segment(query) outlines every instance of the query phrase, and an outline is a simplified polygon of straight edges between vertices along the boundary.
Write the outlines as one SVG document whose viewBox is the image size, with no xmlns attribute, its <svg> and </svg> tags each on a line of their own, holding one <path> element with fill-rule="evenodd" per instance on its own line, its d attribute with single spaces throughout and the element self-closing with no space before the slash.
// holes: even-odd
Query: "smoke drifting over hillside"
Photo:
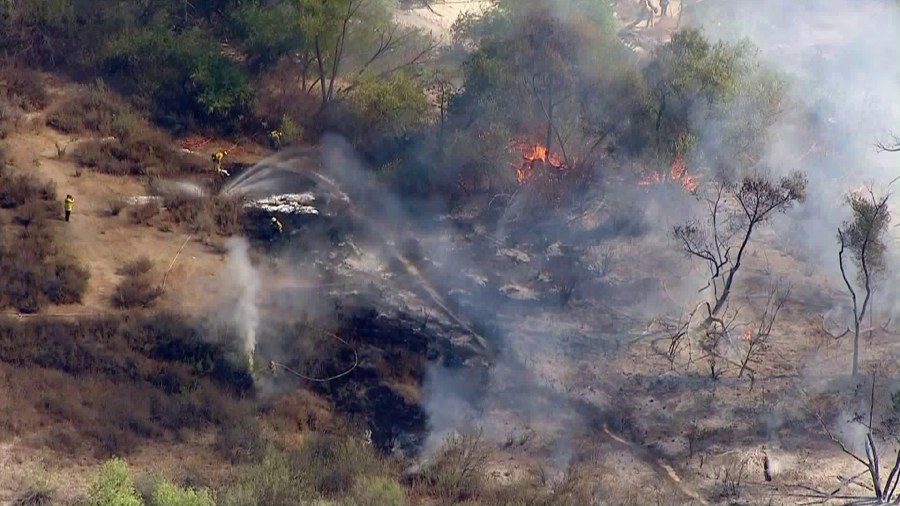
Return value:
<svg viewBox="0 0 900 506">
<path fill-rule="evenodd" d="M 797 240 L 809 259 L 836 273 L 836 229 L 850 213 L 844 202 L 848 192 L 871 183 L 876 191 L 888 191 L 888 186 L 899 174 L 900 156 L 888 153 L 878 153 L 876 141 L 889 140 L 889 132 L 900 130 L 900 11 L 896 2 L 884 0 L 800 2 L 762 0 L 753 2 L 701 2 L 695 9 L 690 22 L 712 37 L 731 41 L 746 37 L 758 47 L 764 60 L 787 76 L 791 101 L 783 118 L 771 131 L 766 160 L 774 170 L 787 171 L 797 169 L 805 171 L 810 181 L 808 201 L 782 229 L 793 233 L 779 235 Z"/>
</svg>

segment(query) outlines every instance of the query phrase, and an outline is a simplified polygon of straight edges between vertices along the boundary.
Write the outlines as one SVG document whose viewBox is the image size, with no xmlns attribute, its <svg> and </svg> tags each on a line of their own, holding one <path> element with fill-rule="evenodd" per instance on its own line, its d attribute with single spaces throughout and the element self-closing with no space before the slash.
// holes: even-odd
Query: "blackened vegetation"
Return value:
<svg viewBox="0 0 900 506">
<path fill-rule="evenodd" d="M 327 382 L 300 382 L 332 402 L 335 410 L 356 424 L 370 429 L 374 446 L 384 451 L 398 450 L 410 454 L 415 453 L 423 441 L 427 431 L 427 416 L 416 400 L 404 395 L 404 387 L 416 392 L 423 382 L 428 364 L 439 361 L 447 365 L 459 365 L 473 353 L 451 345 L 447 329 L 426 321 L 422 316 L 400 313 L 382 314 L 366 301 L 350 301 L 351 306 L 343 305 L 337 309 L 334 333 L 347 341 L 354 350 L 334 340 L 325 338 L 322 331 L 291 337 L 287 345 L 285 365 L 321 379 L 340 374 L 353 362 L 353 350 L 359 355 L 359 365 L 349 374 Z M 314 341 L 318 364 L 303 359 L 303 340 Z"/>
<path fill-rule="evenodd" d="M 232 426 L 242 414 L 238 407 L 238 397 L 252 391 L 252 380 L 245 371 L 236 367 L 226 346 L 210 343 L 198 324 L 167 313 L 137 318 L 97 317 L 74 320 L 52 319 L 17 320 L 0 318 L 0 361 L 13 365 L 29 377 L 21 383 L 34 392 L 23 392 L 25 398 L 33 402 L 43 425 L 53 427 L 53 448 L 64 453 L 78 453 L 85 441 L 101 455 L 126 454 L 136 448 L 142 440 L 179 438 L 181 429 L 200 429 L 211 425 Z M 16 413 L 5 413 L 1 425 L 14 427 L 29 423 L 15 419 Z"/>
</svg>

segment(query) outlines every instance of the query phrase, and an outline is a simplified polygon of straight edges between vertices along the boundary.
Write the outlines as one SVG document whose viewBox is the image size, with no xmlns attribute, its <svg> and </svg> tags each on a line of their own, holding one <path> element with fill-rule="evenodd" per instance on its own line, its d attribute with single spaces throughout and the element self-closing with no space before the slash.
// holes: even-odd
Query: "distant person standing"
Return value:
<svg viewBox="0 0 900 506">
<path fill-rule="evenodd" d="M 64 205 L 65 215 L 65 221 L 70 223 L 70 217 L 74 207 L 74 199 L 71 194 L 67 194 Z"/>
<path fill-rule="evenodd" d="M 643 15 L 646 20 L 646 27 L 648 28 L 654 26 L 654 19 L 656 11 L 652 4 L 651 5 L 650 0 L 642 0 L 642 7 Z"/>
<path fill-rule="evenodd" d="M 669 0 L 659 0 L 659 3 L 661 11 L 661 16 L 665 17 L 669 14 L 668 13 Z"/>
<path fill-rule="evenodd" d="M 268 138 L 271 149 L 276 151 L 280 150 L 282 142 L 283 133 L 279 130 L 276 129 L 269 132 Z"/>
</svg>

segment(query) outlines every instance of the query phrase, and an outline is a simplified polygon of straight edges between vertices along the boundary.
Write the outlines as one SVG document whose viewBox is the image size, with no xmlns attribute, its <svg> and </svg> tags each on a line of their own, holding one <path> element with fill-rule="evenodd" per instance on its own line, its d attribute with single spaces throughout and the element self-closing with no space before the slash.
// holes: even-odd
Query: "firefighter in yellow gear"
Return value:
<svg viewBox="0 0 900 506">
<path fill-rule="evenodd" d="M 222 168 L 222 162 L 224 158 L 229 152 L 226 150 L 221 150 L 214 153 L 211 158 L 213 165 L 214 170 L 219 174 L 228 177 L 229 173 Z"/>
<path fill-rule="evenodd" d="M 276 129 L 269 132 L 268 138 L 270 146 L 272 149 L 277 151 L 280 150 L 283 136 L 283 133 L 279 130 Z"/>
<path fill-rule="evenodd" d="M 279 220 L 274 216 L 271 217 L 271 222 L 273 226 L 274 230 L 277 235 L 274 237 L 278 238 L 281 238 L 283 234 L 283 226 Z"/>
<path fill-rule="evenodd" d="M 67 194 L 65 201 L 64 207 L 65 213 L 65 221 L 68 222 L 70 221 L 70 217 L 74 207 L 74 198 L 71 194 Z"/>
</svg>

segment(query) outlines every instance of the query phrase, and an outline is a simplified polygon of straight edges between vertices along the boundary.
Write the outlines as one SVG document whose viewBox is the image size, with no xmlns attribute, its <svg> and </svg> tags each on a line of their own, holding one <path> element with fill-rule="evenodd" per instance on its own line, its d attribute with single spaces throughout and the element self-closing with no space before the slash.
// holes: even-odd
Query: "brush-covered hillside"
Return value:
<svg viewBox="0 0 900 506">
<path fill-rule="evenodd" d="M 900 6 L 889 0 L 832 0 L 820 2 L 661 0 L 22 0 L 0 4 L 0 504 L 92 506 L 750 504 L 872 504 L 900 502 L 900 383 L 895 205 L 900 123 Z"/>
</svg>

